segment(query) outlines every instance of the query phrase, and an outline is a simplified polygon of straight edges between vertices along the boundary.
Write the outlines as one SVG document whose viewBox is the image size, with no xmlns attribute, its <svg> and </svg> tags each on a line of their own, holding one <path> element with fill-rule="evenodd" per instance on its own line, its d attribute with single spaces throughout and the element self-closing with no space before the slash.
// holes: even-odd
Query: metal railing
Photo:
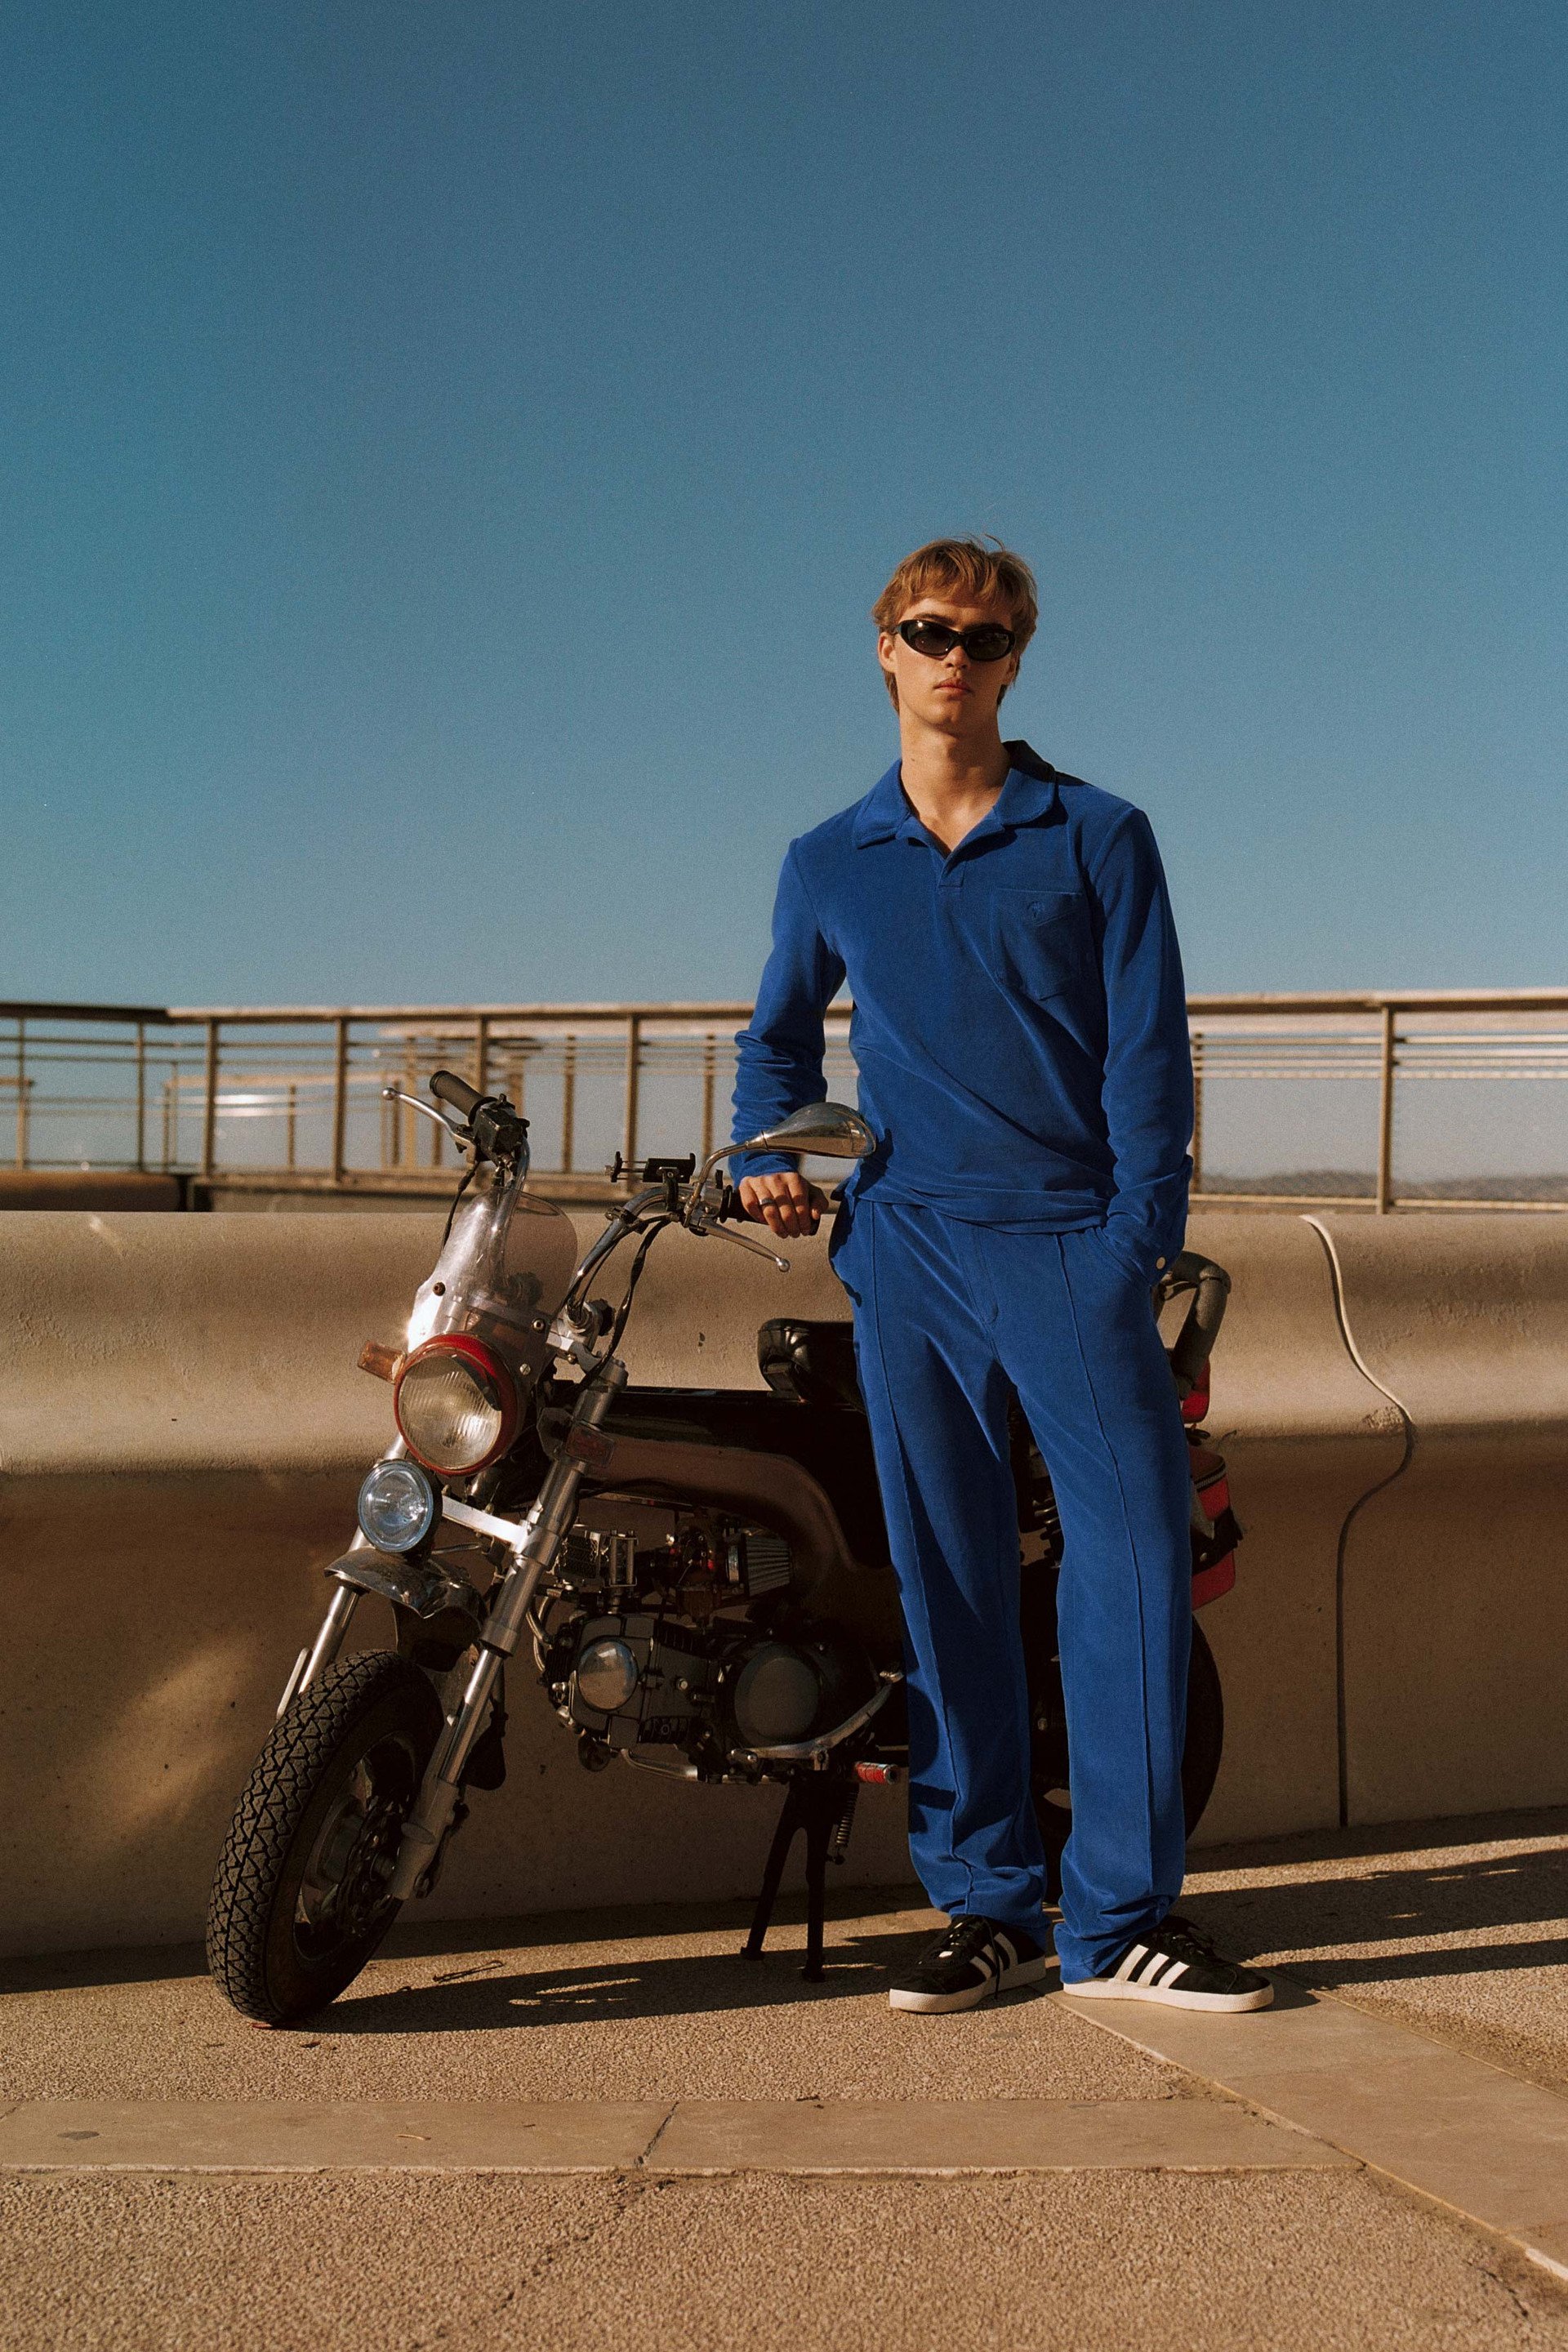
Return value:
<svg viewBox="0 0 1568 2352">
<path fill-rule="evenodd" d="M 16 1171 L 127 1171 L 177 1175 L 209 1199 L 241 1191 L 433 1195 L 449 1191 L 456 1158 L 437 1129 L 383 1097 L 389 1084 L 417 1093 L 437 1066 L 456 1066 L 480 1087 L 503 1088 L 532 1120 L 535 1183 L 560 1197 L 608 1197 L 612 1153 L 631 1164 L 649 1150 L 710 1148 L 726 1129 L 736 1033 L 752 1009 L 740 1002 L 374 1008 L 147 1008 L 14 1003 L 0 1005 L 0 1120 L 11 1098 Z M 1401 1205 L 1568 1207 L 1568 990 L 1196 995 L 1188 1001 L 1195 1085 L 1194 1193 L 1209 1202 L 1357 1202 L 1384 1213 Z M 826 1076 L 831 1092 L 853 1089 L 848 1004 L 829 1013 Z M 1435 1142 L 1411 1108 L 1432 1084 L 1449 1108 Z M 1464 1084 L 1486 1081 L 1494 1114 L 1455 1115 Z M 1460 1173 L 1395 1176 L 1401 1160 L 1464 1161 Z M 1531 1111 L 1510 1142 L 1494 1108 L 1504 1100 Z"/>
<path fill-rule="evenodd" d="M 1283 1206 L 1360 1202 L 1384 1214 L 1398 1205 L 1568 1208 L 1568 1094 L 1556 1094 L 1556 1083 L 1568 1078 L 1568 989 L 1538 988 L 1515 991 L 1324 992 L 1188 997 L 1194 1080 L 1194 1192 L 1211 1201 L 1269 1198 Z M 1205 1166 L 1205 1110 L 1216 1088 L 1231 1081 L 1271 1081 L 1376 1093 L 1375 1169 L 1368 1184 L 1291 1188 L 1283 1174 L 1242 1188 L 1209 1181 Z M 1396 1183 L 1394 1155 L 1401 1086 L 1500 1080 L 1549 1087 L 1553 1105 L 1536 1139 L 1555 1147 L 1554 1160 L 1524 1179 L 1500 1168 L 1479 1185 L 1462 1178 Z M 1473 1161 L 1484 1159 L 1497 1122 L 1482 1124 L 1478 1112 L 1447 1144 Z"/>
</svg>

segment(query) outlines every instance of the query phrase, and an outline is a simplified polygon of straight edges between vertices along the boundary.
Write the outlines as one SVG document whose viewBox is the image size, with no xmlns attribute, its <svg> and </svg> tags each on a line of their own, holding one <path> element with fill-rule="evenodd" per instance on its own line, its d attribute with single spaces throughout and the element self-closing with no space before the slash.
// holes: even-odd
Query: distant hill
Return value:
<svg viewBox="0 0 1568 2352">
<path fill-rule="evenodd" d="M 1195 1198 L 1220 1193 L 1252 1196 L 1289 1195 L 1342 1199 L 1373 1199 L 1376 1189 L 1373 1173 L 1339 1170 L 1307 1170 L 1240 1177 L 1207 1171 Z M 1431 1180 L 1397 1178 L 1395 1190 L 1403 1200 L 1560 1202 L 1568 1206 L 1568 1174 L 1497 1175 Z"/>
</svg>

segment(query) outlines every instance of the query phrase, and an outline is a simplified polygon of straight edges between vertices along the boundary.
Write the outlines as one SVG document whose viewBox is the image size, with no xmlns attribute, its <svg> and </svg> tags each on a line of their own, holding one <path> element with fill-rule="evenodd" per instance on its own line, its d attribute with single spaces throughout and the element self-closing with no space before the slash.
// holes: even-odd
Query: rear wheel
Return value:
<svg viewBox="0 0 1568 2352">
<path fill-rule="evenodd" d="M 415 1664 L 395 1654 L 373 1653 L 332 1665 L 291 1705 L 265 1746 L 240 1798 L 220 1857 L 209 1905 L 206 1953 L 214 1979 L 231 2003 L 246 2016 L 269 2023 L 282 2023 L 327 2005 L 359 1973 L 382 1940 L 400 1907 L 384 1895 L 394 1858 L 444 1718 L 431 1683 Z"/>
<path fill-rule="evenodd" d="M 1056 1631 L 1054 1576 L 1041 1576 L 1037 1587 L 1026 1580 L 1024 1623 L 1033 1727 L 1031 1780 L 1036 1813 L 1046 1852 L 1048 1899 L 1058 1900 L 1061 1889 L 1061 1861 L 1072 1823 L 1068 1738 Z M 1182 1776 L 1186 1828 L 1190 1837 L 1206 1808 L 1219 1769 L 1224 1737 L 1223 1696 L 1217 1668 L 1201 1627 L 1194 1622 L 1189 1668 L 1186 1731 Z"/>
</svg>

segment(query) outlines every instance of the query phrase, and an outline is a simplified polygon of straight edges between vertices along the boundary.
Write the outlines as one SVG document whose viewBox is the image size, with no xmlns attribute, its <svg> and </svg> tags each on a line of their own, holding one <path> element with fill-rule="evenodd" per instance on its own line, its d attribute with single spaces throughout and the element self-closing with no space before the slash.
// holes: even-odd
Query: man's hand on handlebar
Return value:
<svg viewBox="0 0 1568 2352">
<path fill-rule="evenodd" d="M 829 1202 L 817 1187 L 808 1184 L 797 1171 L 742 1178 L 736 1191 L 750 1220 L 763 1224 L 777 1237 L 803 1237 L 814 1234 Z"/>
</svg>

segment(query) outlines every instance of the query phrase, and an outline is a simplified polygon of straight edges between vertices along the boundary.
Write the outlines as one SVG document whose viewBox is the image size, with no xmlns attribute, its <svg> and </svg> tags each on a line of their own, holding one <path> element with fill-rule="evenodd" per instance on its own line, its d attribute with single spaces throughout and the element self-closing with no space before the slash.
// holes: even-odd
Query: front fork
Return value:
<svg viewBox="0 0 1568 2352">
<path fill-rule="evenodd" d="M 361 1595 L 359 1588 L 339 1582 L 312 1645 L 300 1651 L 277 1706 L 275 1720 L 280 1721 L 296 1696 L 311 1685 L 338 1656 Z M 369 1549 L 367 1538 L 357 1530 L 350 1550 Z"/>
<path fill-rule="evenodd" d="M 575 1518 L 578 1495 L 590 1457 L 598 1450 L 592 1438 L 628 1381 L 625 1365 L 613 1360 L 605 1370 L 584 1383 L 563 1444 L 545 1475 L 533 1506 L 519 1529 L 510 1561 L 487 1618 L 479 1655 L 458 1704 L 445 1723 L 404 1832 L 386 1893 L 390 1900 L 404 1901 L 429 1884 L 433 1868 L 459 1804 L 463 1774 L 471 1751 L 485 1726 L 498 1677 L 525 1631 L 528 1610 L 540 1580 L 551 1568 Z M 324 1624 L 317 1647 L 328 1633 Z"/>
</svg>

